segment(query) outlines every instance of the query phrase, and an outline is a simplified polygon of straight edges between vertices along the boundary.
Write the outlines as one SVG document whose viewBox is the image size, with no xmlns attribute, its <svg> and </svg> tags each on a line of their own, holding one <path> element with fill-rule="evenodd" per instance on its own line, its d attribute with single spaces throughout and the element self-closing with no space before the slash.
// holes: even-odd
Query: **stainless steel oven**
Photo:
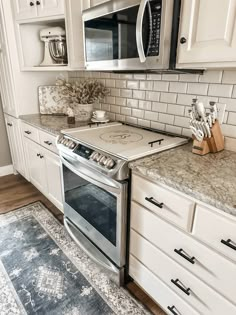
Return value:
<svg viewBox="0 0 236 315">
<path fill-rule="evenodd" d="M 173 34 L 176 33 L 175 40 L 177 40 L 177 31 L 178 25 L 174 25 L 173 20 L 178 24 L 178 19 L 172 17 L 179 14 L 180 5 L 178 0 L 112 0 L 84 11 L 83 15 L 85 46 L 86 66 L 88 70 L 141 70 L 168 69 L 170 63 L 171 47 L 176 50 L 176 46 L 170 45 L 173 40 Z"/>
<path fill-rule="evenodd" d="M 64 192 L 64 220 L 66 228 L 71 236 L 93 260 L 101 265 L 105 270 L 109 272 L 114 281 L 121 285 L 123 281 L 123 276 L 126 259 L 127 198 L 127 181 L 119 182 L 91 168 L 77 158 L 61 154 L 63 176 Z"/>
</svg>

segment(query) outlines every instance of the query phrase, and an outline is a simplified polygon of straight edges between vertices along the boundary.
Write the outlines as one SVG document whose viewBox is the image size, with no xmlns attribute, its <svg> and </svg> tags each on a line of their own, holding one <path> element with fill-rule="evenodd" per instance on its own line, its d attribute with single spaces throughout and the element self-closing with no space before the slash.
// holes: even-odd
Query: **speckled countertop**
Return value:
<svg viewBox="0 0 236 315">
<path fill-rule="evenodd" d="M 33 126 L 43 130 L 47 132 L 49 132 L 55 135 L 59 134 L 61 130 L 66 129 L 84 126 L 88 124 L 85 122 L 77 122 L 73 125 L 69 125 L 67 122 L 67 116 L 46 115 L 34 114 L 30 114 L 32 115 L 24 115 L 20 116 L 20 119 L 29 124 Z"/>
<path fill-rule="evenodd" d="M 134 171 L 158 182 L 160 182 L 199 200 L 226 212 L 236 216 L 236 153 L 224 150 L 224 151 L 214 154 L 210 154 L 203 156 L 196 155 L 191 152 L 192 144 L 188 144 L 183 146 L 142 159 L 130 163 L 130 168 Z"/>
</svg>

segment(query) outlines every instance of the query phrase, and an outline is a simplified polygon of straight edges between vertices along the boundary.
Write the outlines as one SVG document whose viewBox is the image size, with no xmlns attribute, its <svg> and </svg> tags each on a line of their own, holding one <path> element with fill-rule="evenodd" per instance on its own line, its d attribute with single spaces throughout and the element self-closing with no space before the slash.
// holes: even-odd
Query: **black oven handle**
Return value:
<svg viewBox="0 0 236 315">
<path fill-rule="evenodd" d="M 143 63 L 146 61 L 146 57 L 143 44 L 143 38 L 142 34 L 143 20 L 145 12 L 146 7 L 147 5 L 149 6 L 148 10 L 149 8 L 150 19 L 151 17 L 151 10 L 149 0 L 141 0 L 138 13 L 136 25 L 136 39 L 137 49 L 139 57 L 141 63 Z M 152 33 L 152 23 L 150 23 L 150 27 L 149 44 L 150 46 L 150 41 Z"/>
<path fill-rule="evenodd" d="M 114 193 L 117 195 L 120 194 L 121 190 L 121 184 L 115 181 L 108 177 L 89 169 L 88 167 L 84 167 L 82 163 L 81 162 L 77 162 L 75 167 L 73 166 L 71 162 L 66 159 L 62 156 L 61 157 L 62 163 L 71 171 L 85 180 L 106 190 L 109 192 Z"/>
</svg>

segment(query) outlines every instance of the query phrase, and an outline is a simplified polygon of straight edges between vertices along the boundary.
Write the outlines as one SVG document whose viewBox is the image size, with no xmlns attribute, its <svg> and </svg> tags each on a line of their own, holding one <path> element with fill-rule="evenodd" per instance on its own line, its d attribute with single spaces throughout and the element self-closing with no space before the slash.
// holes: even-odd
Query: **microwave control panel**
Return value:
<svg viewBox="0 0 236 315">
<path fill-rule="evenodd" d="M 151 11 L 151 27 L 152 31 L 149 48 L 148 52 L 148 56 L 158 56 L 159 54 L 160 41 L 161 25 L 162 2 L 162 1 L 163 0 L 153 0 L 155 1 L 150 1 Z"/>
</svg>

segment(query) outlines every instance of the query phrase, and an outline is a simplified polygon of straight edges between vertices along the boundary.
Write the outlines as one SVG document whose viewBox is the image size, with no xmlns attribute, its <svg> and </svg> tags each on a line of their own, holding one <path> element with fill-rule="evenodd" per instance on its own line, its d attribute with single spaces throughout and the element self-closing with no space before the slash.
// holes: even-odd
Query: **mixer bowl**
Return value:
<svg viewBox="0 0 236 315">
<path fill-rule="evenodd" d="M 67 64 L 67 52 L 66 41 L 62 39 L 60 40 L 51 40 L 49 43 L 49 48 L 50 54 L 52 58 L 55 62 L 55 63 L 60 64 Z"/>
</svg>

